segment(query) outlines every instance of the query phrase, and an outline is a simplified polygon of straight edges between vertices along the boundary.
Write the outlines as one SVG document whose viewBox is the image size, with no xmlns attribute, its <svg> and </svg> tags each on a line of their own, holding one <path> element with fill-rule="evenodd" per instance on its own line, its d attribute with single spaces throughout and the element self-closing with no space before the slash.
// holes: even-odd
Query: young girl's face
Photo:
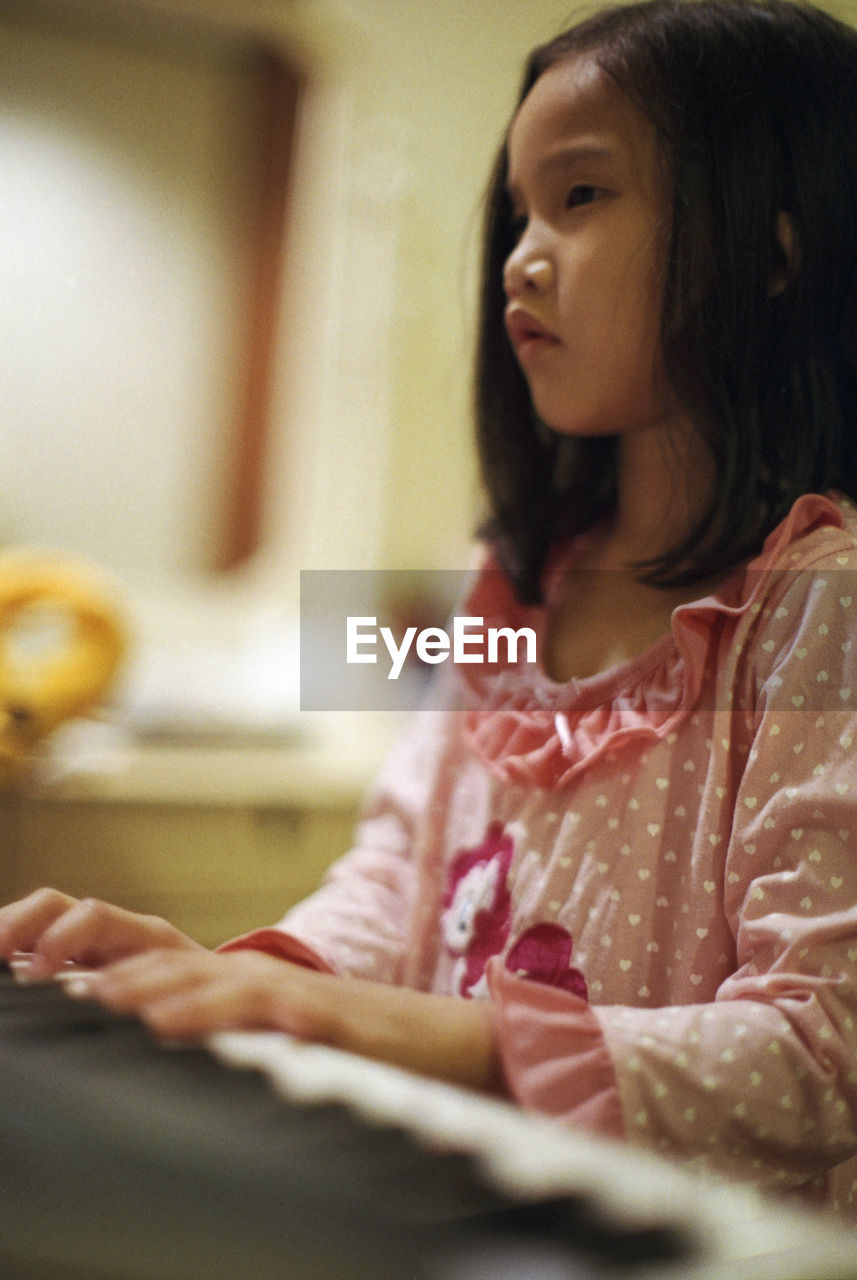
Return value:
<svg viewBox="0 0 857 1280">
<path fill-rule="evenodd" d="M 670 225 L 670 189 L 653 126 L 588 55 L 580 55 L 552 67 L 538 79 L 521 106 L 511 128 L 508 146 L 508 187 L 519 238 L 504 268 L 507 330 L 541 420 L 558 432 L 591 436 L 619 434 L 660 425 L 676 411 L 664 374 L 660 346 L 663 282 Z"/>
</svg>

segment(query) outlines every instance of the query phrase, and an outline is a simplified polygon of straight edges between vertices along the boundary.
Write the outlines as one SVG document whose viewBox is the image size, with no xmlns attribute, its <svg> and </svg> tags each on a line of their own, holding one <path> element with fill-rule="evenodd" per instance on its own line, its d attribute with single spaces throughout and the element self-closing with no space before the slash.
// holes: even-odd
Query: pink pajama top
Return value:
<svg viewBox="0 0 857 1280">
<path fill-rule="evenodd" d="M 806 495 L 767 540 L 763 552 L 712 595 L 674 610 L 670 633 L 630 662 L 589 678 L 554 684 L 537 664 L 456 667 L 444 707 L 420 710 L 378 780 L 350 852 L 334 866 L 319 891 L 278 923 L 227 945 L 256 948 L 332 971 L 495 1002 L 507 1093 L 523 1105 L 611 1137 L 623 1137 L 698 1167 L 809 1197 L 857 1220 L 857 603 L 857 507 L 838 497 Z M 488 568 L 479 575 L 462 613 L 543 633 L 548 609 L 518 606 L 503 574 Z"/>
</svg>

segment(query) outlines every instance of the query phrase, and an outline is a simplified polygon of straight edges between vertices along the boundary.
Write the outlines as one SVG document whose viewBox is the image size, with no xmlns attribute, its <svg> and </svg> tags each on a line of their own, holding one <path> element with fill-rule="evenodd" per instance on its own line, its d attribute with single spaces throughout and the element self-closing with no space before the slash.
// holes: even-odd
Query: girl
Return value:
<svg viewBox="0 0 857 1280">
<path fill-rule="evenodd" d="M 285 919 L 209 953 L 164 923 L 46 889 L 0 912 L 0 955 L 32 952 L 32 977 L 50 976 L 69 958 L 98 968 L 81 986 L 108 1005 L 136 1012 L 163 1036 L 198 1036 L 223 1027 L 275 1027 L 513 1098 L 530 1108 L 776 1189 L 794 1189 L 852 1214 L 857 1211 L 857 793 L 851 746 L 857 739 L 857 508 L 857 276 L 857 36 L 825 15 L 777 0 L 653 0 L 603 12 L 532 54 L 488 201 L 478 378 L 478 434 L 490 507 L 487 560 L 462 611 L 494 625 L 533 626 L 539 638 L 539 663 L 459 668 L 435 706 L 420 712 L 380 780 L 350 851 L 315 895 Z"/>
</svg>

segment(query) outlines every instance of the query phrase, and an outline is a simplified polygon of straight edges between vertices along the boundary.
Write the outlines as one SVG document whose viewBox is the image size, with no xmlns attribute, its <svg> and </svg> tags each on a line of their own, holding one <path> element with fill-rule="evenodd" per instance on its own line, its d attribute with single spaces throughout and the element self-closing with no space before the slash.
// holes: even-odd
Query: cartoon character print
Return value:
<svg viewBox="0 0 857 1280">
<path fill-rule="evenodd" d="M 491 823 L 481 844 L 477 848 L 460 850 L 452 861 L 441 923 L 442 937 L 448 951 L 456 958 L 453 974 L 453 991 L 464 996 L 486 996 L 485 969 L 488 959 L 499 952 L 505 944 L 510 928 L 511 898 L 508 886 L 508 874 L 514 850 L 512 839 L 503 832 L 502 823 Z"/>
<path fill-rule="evenodd" d="M 499 822 L 490 823 L 480 846 L 459 850 L 451 864 L 441 923 L 442 938 L 447 952 L 454 958 L 453 991 L 465 997 L 488 997 L 485 973 L 488 960 L 502 951 L 510 934 L 512 906 L 508 879 L 515 845 Z M 517 975 L 558 987 L 586 999 L 587 989 L 582 972 L 570 966 L 573 944 L 572 936 L 560 925 L 544 922 L 529 927 L 511 947 L 505 961 L 506 967 Z"/>
</svg>

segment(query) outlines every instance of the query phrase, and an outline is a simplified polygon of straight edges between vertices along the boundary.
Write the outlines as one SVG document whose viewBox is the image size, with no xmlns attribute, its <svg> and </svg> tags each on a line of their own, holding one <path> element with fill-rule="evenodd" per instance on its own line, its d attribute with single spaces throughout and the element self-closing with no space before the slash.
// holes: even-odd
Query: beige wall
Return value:
<svg viewBox="0 0 857 1280">
<path fill-rule="evenodd" d="M 214 527 L 223 437 L 233 414 L 230 337 L 243 268 L 234 235 L 243 184 L 242 157 L 253 121 L 241 118 L 235 84 L 182 49 L 102 39 L 116 12 L 200 15 L 220 29 L 268 33 L 305 68 L 309 85 L 301 122 L 277 371 L 273 453 L 268 482 L 264 568 L 281 581 L 302 567 L 445 566 L 462 563 L 477 506 L 468 432 L 472 272 L 481 188 L 513 95 L 522 49 L 555 30 L 567 0 L 499 6 L 486 0 L 294 0 L 51 0 L 54 14 L 93 14 L 91 50 L 77 28 L 31 15 L 44 7 L 20 0 L 31 20 L 3 26 L 0 148 L 9 182 L 0 218 L 0 279 L 6 304 L 0 317 L 0 373 L 5 411 L 0 430 L 0 543 L 65 544 L 105 559 L 126 575 L 198 571 Z"/>
</svg>

